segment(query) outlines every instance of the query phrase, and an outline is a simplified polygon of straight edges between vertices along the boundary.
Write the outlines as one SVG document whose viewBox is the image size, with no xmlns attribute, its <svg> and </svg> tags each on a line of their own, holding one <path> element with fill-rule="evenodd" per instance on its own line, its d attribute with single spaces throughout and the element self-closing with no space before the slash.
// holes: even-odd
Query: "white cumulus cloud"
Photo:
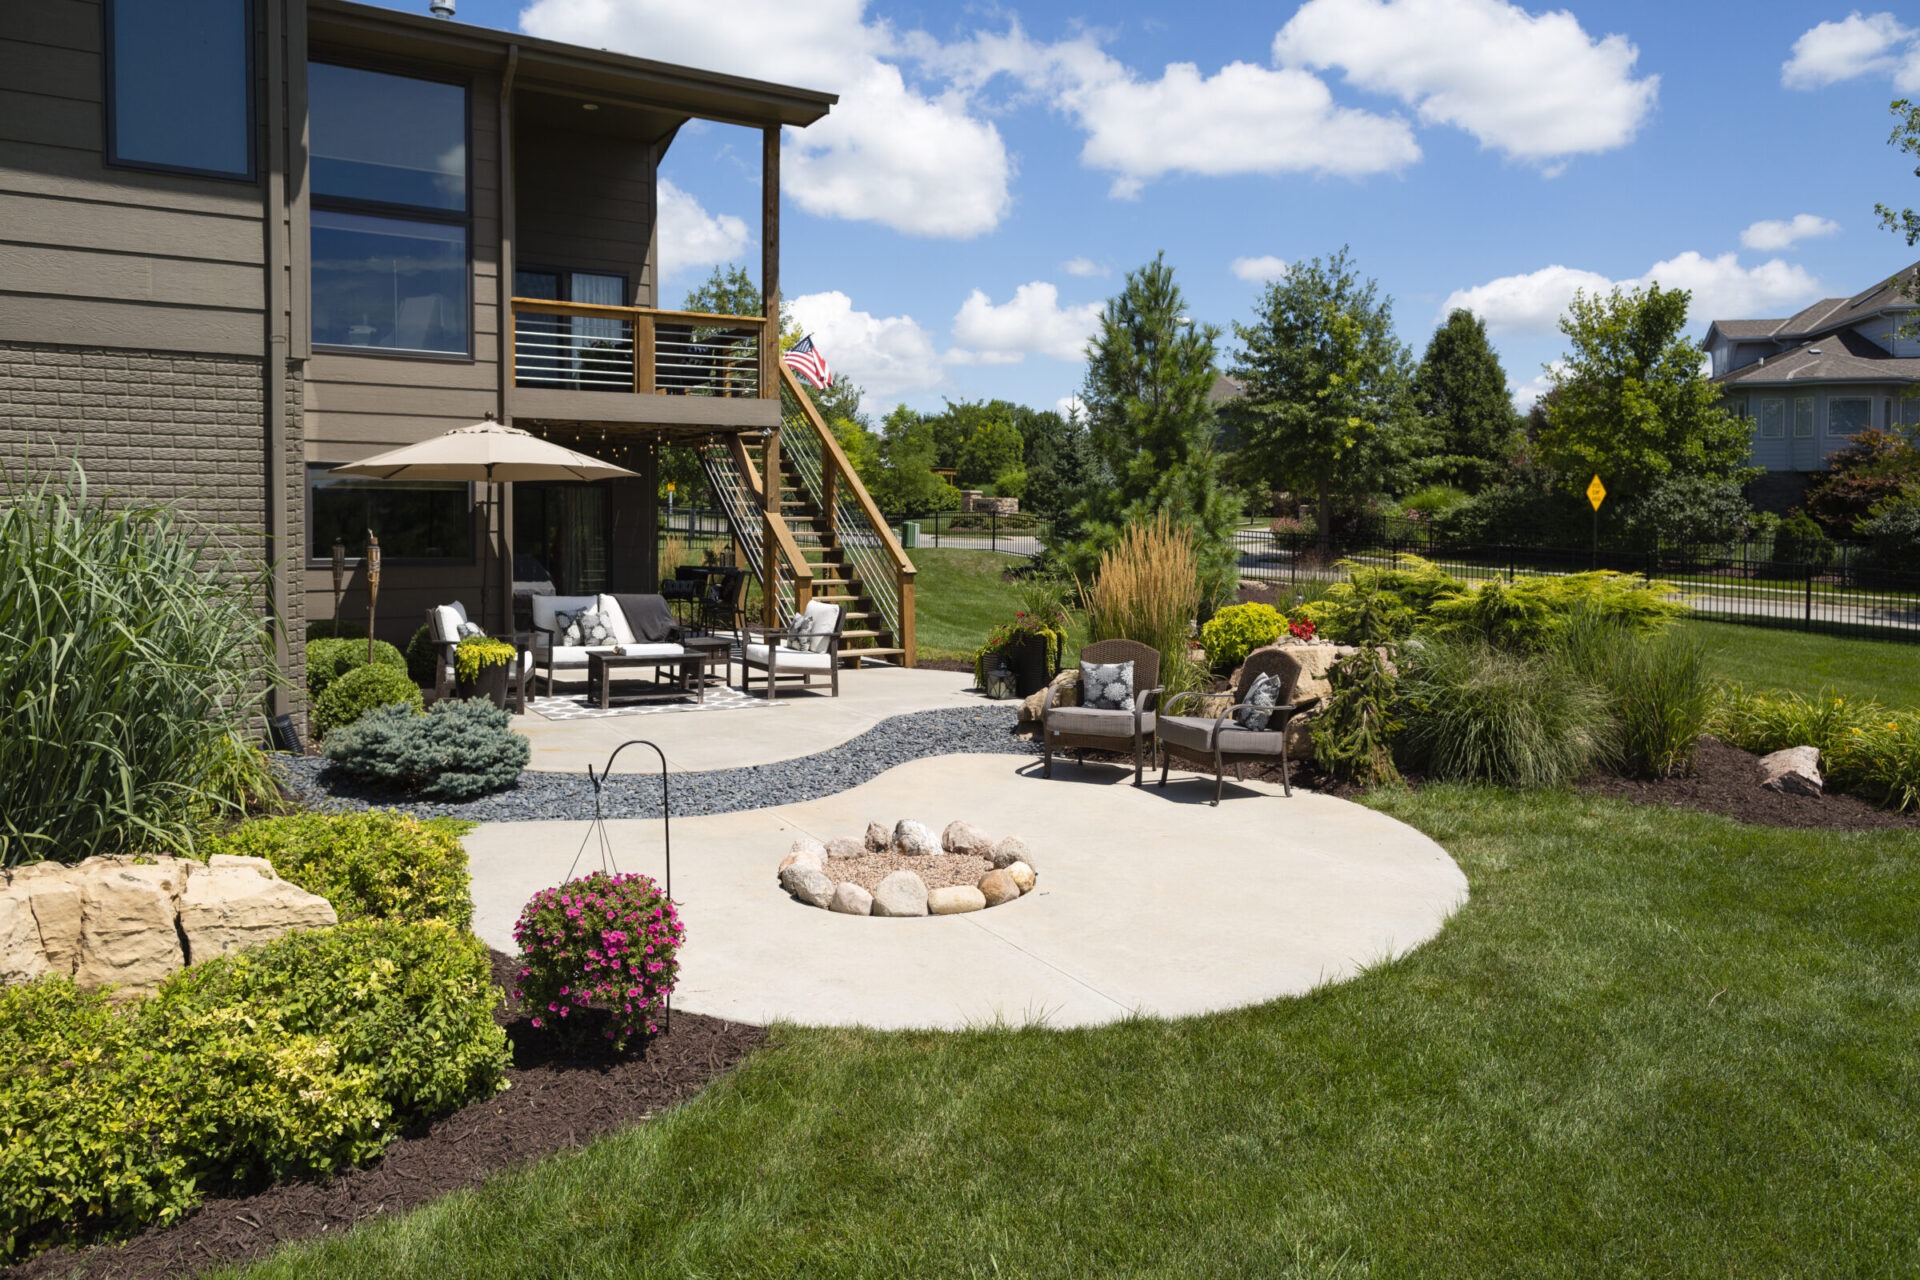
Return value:
<svg viewBox="0 0 1920 1280">
<path fill-rule="evenodd" d="M 1865 15 L 1856 10 L 1843 19 L 1823 21 L 1806 31 L 1794 43 L 1791 56 L 1781 67 L 1781 82 L 1788 88 L 1809 90 L 1861 76 L 1891 75 L 1895 88 L 1903 92 L 1920 92 L 1920 32 L 1901 23 L 1891 11 Z"/>
<path fill-rule="evenodd" d="M 1549 391 L 1553 383 L 1552 372 L 1565 370 L 1566 364 L 1564 360 L 1555 360 L 1538 374 L 1525 382 L 1510 386 L 1511 401 L 1515 411 L 1523 414 L 1529 412 L 1537 401 Z"/>
<path fill-rule="evenodd" d="M 664 178 L 658 182 L 658 225 L 662 273 L 670 277 L 685 271 L 727 263 L 740 258 L 749 246 L 748 227 L 740 217 L 709 213 L 694 196 Z"/>
<path fill-rule="evenodd" d="M 1756 221 L 1743 230 L 1739 239 L 1744 247 L 1764 252 L 1785 250 L 1802 239 L 1822 237 L 1838 233 L 1841 228 L 1837 222 L 1817 215 L 1802 213 L 1789 220 L 1766 220 Z"/>
<path fill-rule="evenodd" d="M 1634 77 L 1638 50 L 1625 36 L 1590 37 L 1573 14 L 1564 10 L 1535 15 L 1503 0 L 1307 0 L 1274 38 L 1272 55 L 1281 65 L 1340 69 L 1349 83 L 1372 92 L 1393 95 L 1416 110 L 1423 123 L 1455 126 L 1515 159 L 1550 165 L 1573 155 L 1611 150 L 1629 143 L 1652 111 L 1658 91 L 1658 76 Z"/>
<path fill-rule="evenodd" d="M 1109 268 L 1085 256 L 1071 259 L 1062 264 L 1062 270 L 1070 275 L 1083 278 L 1103 278 L 1110 273 Z"/>
<path fill-rule="evenodd" d="M 1054 406 L 1055 411 L 1070 421 L 1074 419 L 1076 415 L 1084 418 L 1085 406 L 1079 395 L 1071 394 L 1057 399 Z"/>
<path fill-rule="evenodd" d="M 844 374 L 882 402 L 912 391 L 924 391 L 939 385 L 945 375 L 931 336 L 912 317 L 904 315 L 881 317 L 854 308 L 851 298 L 838 290 L 799 296 L 792 300 L 793 317 L 812 336 L 837 379 Z"/>
<path fill-rule="evenodd" d="M 1285 276 L 1288 270 L 1288 263 L 1274 255 L 1255 256 L 1234 258 L 1230 264 L 1230 269 L 1235 276 L 1244 281 L 1259 283 L 1279 280 Z"/>
<path fill-rule="evenodd" d="M 902 44 L 888 23 L 867 19 L 865 0 L 826 0 L 798 6 L 776 0 L 731 0 L 722 16 L 711 7 L 658 0 L 533 0 L 520 14 L 521 27 L 531 34 L 666 61 L 838 93 L 841 99 L 826 118 L 806 129 L 787 131 L 783 188 L 802 208 L 823 216 L 875 222 L 909 234 L 953 238 L 973 237 L 995 228 L 1011 206 L 1012 164 L 998 131 L 960 91 L 909 84 L 891 56 Z"/>
<path fill-rule="evenodd" d="M 1709 258 L 1691 250 L 1657 263 L 1638 277 L 1617 280 L 1598 273 L 1557 264 L 1528 273 L 1508 276 L 1451 293 L 1439 309 L 1442 316 L 1457 308 L 1467 308 L 1485 321 L 1491 333 L 1553 332 L 1576 292 L 1604 294 L 1615 288 L 1631 289 L 1657 283 L 1664 289 L 1690 290 L 1689 318 L 1696 329 L 1717 318 L 1750 318 L 1790 309 L 1819 295 L 1820 283 L 1802 267 L 1774 259 L 1752 267 L 1743 267 L 1732 252 Z"/>
<path fill-rule="evenodd" d="M 1010 301 L 997 305 L 981 290 L 972 290 L 953 320 L 952 333 L 961 350 L 949 353 L 949 358 L 959 363 L 1014 363 L 1031 353 L 1073 362 L 1083 361 L 1088 340 L 1097 328 L 1103 304 L 1096 302 L 1061 307 L 1056 285 L 1038 280 L 1018 287 Z"/>
</svg>

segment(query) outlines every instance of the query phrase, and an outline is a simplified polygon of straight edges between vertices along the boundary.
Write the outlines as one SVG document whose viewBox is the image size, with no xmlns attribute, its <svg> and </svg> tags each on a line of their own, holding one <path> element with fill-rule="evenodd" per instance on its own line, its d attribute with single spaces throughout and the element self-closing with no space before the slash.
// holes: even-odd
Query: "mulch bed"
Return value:
<svg viewBox="0 0 1920 1280">
<path fill-rule="evenodd" d="M 207 1200 L 185 1220 L 169 1228 L 148 1230 L 120 1245 L 101 1245 L 79 1252 L 53 1250 L 0 1272 L 4 1280 L 46 1277 L 149 1277 L 194 1275 L 210 1267 L 258 1259 L 293 1241 L 340 1233 L 367 1219 L 409 1209 L 456 1190 L 476 1186 L 497 1171 L 526 1164 L 642 1121 L 692 1096 L 766 1041 L 765 1029 L 684 1012 L 673 1013 L 671 1030 L 622 1055 L 561 1056 L 516 1008 L 496 1013 L 515 1044 L 509 1090 L 475 1102 L 390 1144 L 376 1164 L 343 1172 L 329 1181 L 288 1183 Z M 510 991 L 513 971 L 511 957 L 494 952 L 494 980 Z"/>
</svg>

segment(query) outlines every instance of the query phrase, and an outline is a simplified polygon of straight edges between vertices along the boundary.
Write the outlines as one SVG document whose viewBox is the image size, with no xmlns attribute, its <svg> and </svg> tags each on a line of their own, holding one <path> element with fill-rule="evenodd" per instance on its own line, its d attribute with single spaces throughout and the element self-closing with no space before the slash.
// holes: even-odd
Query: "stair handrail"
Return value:
<svg viewBox="0 0 1920 1280">
<path fill-rule="evenodd" d="M 711 464 L 721 454 L 707 453 L 702 464 L 738 537 L 748 552 L 749 569 L 762 584 L 763 599 L 771 606 L 763 612 L 764 619 L 773 624 L 783 621 L 782 610 L 788 617 L 805 609 L 812 596 L 812 571 L 782 514 L 765 509 L 765 486 L 738 436 L 729 438 L 728 461 L 732 463 L 742 491 L 749 502 L 741 503 L 715 482 Z M 775 581 L 768 583 L 764 567 L 766 546 L 762 538 L 753 536 L 764 529 L 772 532 L 776 554 L 772 559 Z"/>
</svg>

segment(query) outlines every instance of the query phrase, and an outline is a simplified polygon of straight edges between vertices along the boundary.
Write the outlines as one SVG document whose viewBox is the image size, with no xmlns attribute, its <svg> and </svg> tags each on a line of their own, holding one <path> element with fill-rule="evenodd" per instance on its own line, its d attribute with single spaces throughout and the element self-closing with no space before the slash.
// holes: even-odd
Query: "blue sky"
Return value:
<svg viewBox="0 0 1920 1280">
<path fill-rule="evenodd" d="M 1711 318 L 1785 315 L 1819 297 L 1854 293 L 1920 255 L 1877 226 L 1873 203 L 1920 204 L 1912 160 L 1887 145 L 1892 97 L 1920 95 L 1920 14 L 1819 3 L 1576 3 L 1557 10 L 1496 0 L 1310 0 L 1298 5 L 1153 5 L 923 5 L 834 0 L 688 5 L 681 0 L 460 0 L 460 20 L 841 93 L 829 120 L 785 139 L 784 290 L 836 369 L 867 387 L 869 409 L 995 396 L 1051 408 L 1078 389 L 1091 317 L 1128 271 L 1164 251 L 1198 318 L 1223 328 L 1250 320 L 1265 274 L 1343 246 L 1392 299 L 1400 335 L 1418 355 L 1451 301 L 1483 314 L 1521 400 L 1564 346 L 1554 324 L 1573 288 L 1647 280 L 1694 289 L 1695 333 Z M 663 301 L 672 306 L 720 260 L 758 268 L 758 142 L 749 131 L 710 125 L 684 129 L 662 169 Z M 423 13 L 426 0 L 386 6 Z"/>
</svg>

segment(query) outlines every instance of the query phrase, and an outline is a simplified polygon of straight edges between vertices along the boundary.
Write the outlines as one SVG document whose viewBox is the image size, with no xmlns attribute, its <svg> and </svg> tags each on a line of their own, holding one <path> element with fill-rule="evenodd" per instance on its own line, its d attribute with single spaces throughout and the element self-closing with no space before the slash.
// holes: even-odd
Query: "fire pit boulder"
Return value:
<svg viewBox="0 0 1920 1280">
<path fill-rule="evenodd" d="M 1037 880 L 1031 852 L 1018 836 L 996 838 L 970 823 L 955 820 L 937 837 L 930 825 L 904 818 L 891 826 L 870 822 L 862 839 L 835 837 L 823 842 L 807 835 L 796 838 L 777 870 L 780 887 L 798 902 L 844 914 L 899 917 L 960 914 L 1002 905 L 1031 892 Z"/>
</svg>

